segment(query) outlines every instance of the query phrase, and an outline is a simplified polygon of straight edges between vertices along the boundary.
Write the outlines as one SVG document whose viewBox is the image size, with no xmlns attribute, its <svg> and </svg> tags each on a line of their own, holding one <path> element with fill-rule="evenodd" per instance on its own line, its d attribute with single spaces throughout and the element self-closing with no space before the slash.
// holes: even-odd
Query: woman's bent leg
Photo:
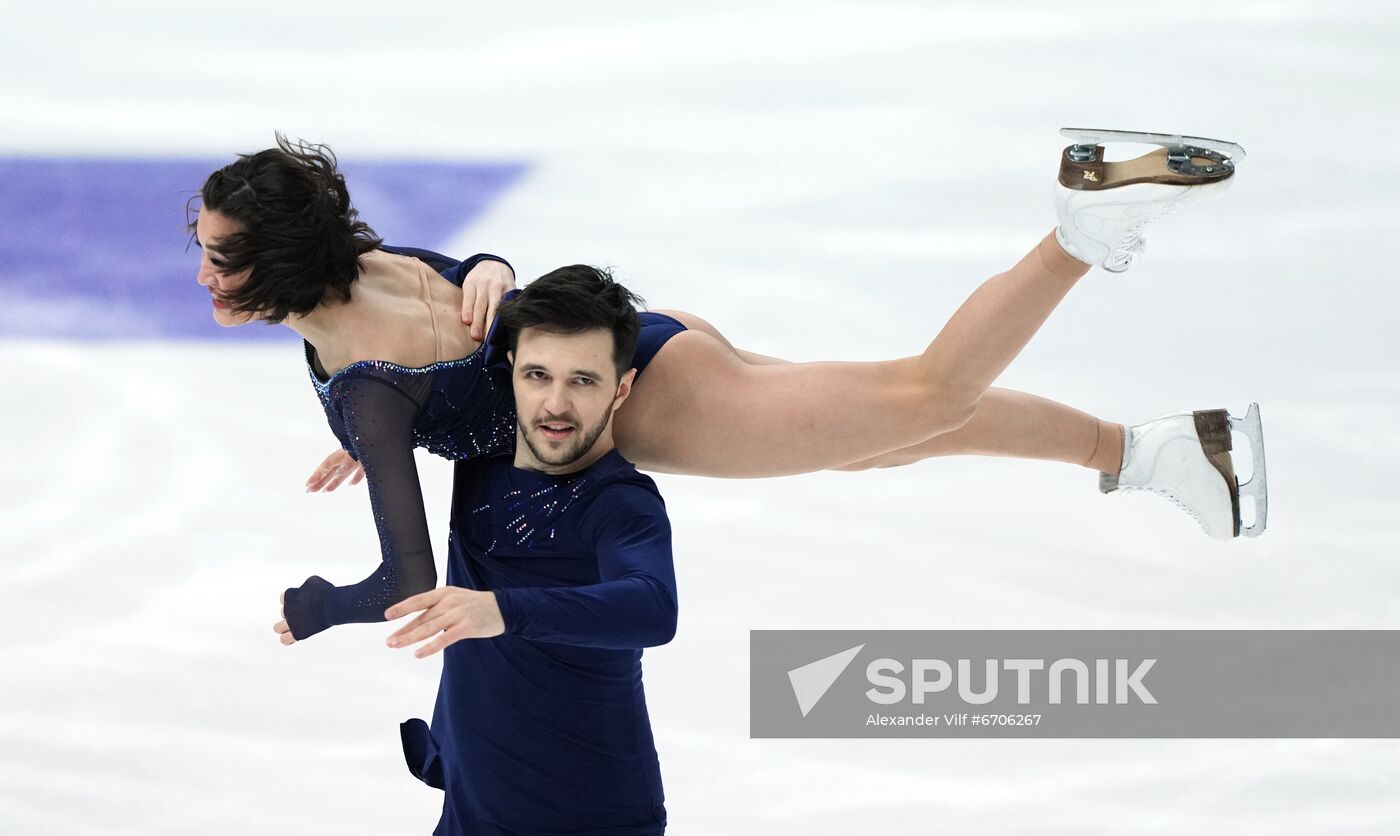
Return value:
<svg viewBox="0 0 1400 836">
<path fill-rule="evenodd" d="M 1053 231 L 1011 269 L 984 282 L 955 313 L 922 355 L 921 371 L 939 381 L 939 387 L 967 409 L 968 419 L 980 398 L 1030 340 L 1066 294 L 1091 266 L 1070 256 L 1059 246 Z"/>
<path fill-rule="evenodd" d="M 743 361 L 727 343 L 704 331 L 689 331 L 672 338 L 655 357 L 617 417 L 616 436 L 623 455 L 643 467 L 660 471 L 736 477 L 774 476 L 838 467 L 918 444 L 968 423 L 989 385 L 1014 358 L 1089 266 L 1066 255 L 1051 234 L 1010 270 L 986 281 L 957 311 L 921 356 L 876 363 L 819 363 L 754 365 Z"/>
</svg>

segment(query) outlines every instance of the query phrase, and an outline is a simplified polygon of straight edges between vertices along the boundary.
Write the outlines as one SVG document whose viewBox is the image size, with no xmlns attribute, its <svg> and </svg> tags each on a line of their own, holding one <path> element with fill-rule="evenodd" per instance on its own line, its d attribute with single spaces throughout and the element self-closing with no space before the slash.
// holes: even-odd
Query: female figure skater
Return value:
<svg viewBox="0 0 1400 836">
<path fill-rule="evenodd" d="M 1100 489 L 1143 489 L 1163 494 L 1188 511 L 1214 539 L 1229 539 L 1240 534 L 1239 494 L 1230 453 L 1231 428 L 1251 436 L 1255 475 L 1244 487 L 1257 501 L 1251 536 L 1264 529 L 1266 498 L 1257 408 L 1241 422 L 1218 410 L 1176 415 L 1128 428 L 1033 395 L 990 387 L 1092 264 L 1122 273 L 1142 249 L 1141 229 L 1151 219 L 1229 187 L 1239 146 L 1194 138 L 1078 132 L 1062 157 L 1057 206 L 1060 224 L 1010 269 L 985 281 L 952 316 L 921 355 L 880 362 L 790 363 L 736 349 L 709 323 L 684 311 L 644 312 L 632 395 L 616 413 L 615 438 L 621 455 L 643 470 L 736 478 L 896 466 L 943 454 L 980 454 L 1061 461 L 1101 471 Z M 308 482 L 308 490 L 331 489 L 362 467 L 380 533 L 383 561 L 375 574 L 352 586 L 336 587 L 317 576 L 283 594 L 285 620 L 274 626 L 285 645 L 338 623 L 383 621 L 388 606 L 437 585 L 412 447 L 420 445 L 454 460 L 512 450 L 516 423 L 507 372 L 482 339 L 501 291 L 514 284 L 508 266 L 496 256 L 478 255 L 461 264 L 429 252 L 388 248 L 357 216 L 330 149 L 279 138 L 278 147 L 242 157 L 208 177 L 192 232 L 203 253 L 197 281 L 211 292 L 214 320 L 227 327 L 259 321 L 285 324 L 303 336 L 310 375 L 344 451 L 328 458 Z M 1155 142 L 1163 148 L 1124 164 L 1103 161 L 1104 138 Z"/>
</svg>

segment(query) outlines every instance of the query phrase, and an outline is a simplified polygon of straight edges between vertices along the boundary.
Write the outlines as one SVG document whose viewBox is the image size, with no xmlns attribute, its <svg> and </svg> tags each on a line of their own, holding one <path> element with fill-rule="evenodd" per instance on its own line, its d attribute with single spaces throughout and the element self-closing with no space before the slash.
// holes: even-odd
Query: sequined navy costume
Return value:
<svg viewBox="0 0 1400 836">
<path fill-rule="evenodd" d="M 380 542 L 382 562 L 375 572 L 356 584 L 338 587 L 318 576 L 310 576 L 301 587 L 286 589 L 282 609 L 293 638 L 301 640 L 338 623 L 384 622 L 383 612 L 396 602 L 436 587 L 437 577 L 413 449 L 420 446 L 450 459 L 465 460 L 513 449 L 516 420 L 505 347 L 506 335 L 493 324 L 484 343 L 468 357 L 411 369 L 383 361 L 359 361 L 326 377 L 311 343 L 303 343 L 308 370 L 331 427 L 344 449 L 363 466 Z M 644 311 L 634 362 L 639 374 L 667 339 L 685 329 L 677 320 L 664 315 Z M 384 246 L 385 251 L 416 257 L 459 287 L 471 269 L 484 260 L 506 261 L 494 255 L 479 254 L 461 262 L 427 250 Z"/>
<path fill-rule="evenodd" d="M 429 785 L 446 791 L 436 836 L 588 833 L 611 836 L 663 834 L 666 820 L 659 764 L 642 687 L 641 648 L 665 644 L 676 632 L 677 602 L 669 521 L 656 485 L 613 450 L 584 471 L 555 477 L 514 467 L 511 453 L 456 463 L 447 584 L 495 592 L 507 633 L 490 639 L 460 640 L 446 648 L 431 728 L 417 717 L 400 725 L 408 770 Z"/>
</svg>

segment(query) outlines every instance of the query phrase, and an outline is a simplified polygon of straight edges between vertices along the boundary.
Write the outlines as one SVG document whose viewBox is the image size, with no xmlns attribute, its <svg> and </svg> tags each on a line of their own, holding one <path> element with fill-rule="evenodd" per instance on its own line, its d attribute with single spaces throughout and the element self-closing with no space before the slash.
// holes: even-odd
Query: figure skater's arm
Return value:
<svg viewBox="0 0 1400 836">
<path fill-rule="evenodd" d="M 583 530 L 596 545 L 600 583 L 571 587 L 514 587 L 495 590 L 507 633 L 534 640 L 615 649 L 637 649 L 668 643 L 675 635 L 678 607 L 669 521 L 658 496 L 631 486 L 611 487 L 592 507 L 601 512 L 591 517 Z"/>
<path fill-rule="evenodd" d="M 421 659 L 463 638 L 487 638 L 506 633 L 533 640 L 614 649 L 638 649 L 665 644 L 673 638 L 677 625 L 678 603 L 671 547 L 671 530 L 662 504 L 658 496 L 631 487 L 610 489 L 607 513 L 591 521 L 583 533 L 596 544 L 600 582 L 572 587 L 514 587 L 483 591 L 448 586 L 406 600 L 385 612 L 390 621 L 421 609 L 429 611 L 389 637 L 390 646 L 398 647 L 436 635 L 433 641 L 414 652 Z"/>
<path fill-rule="evenodd" d="M 351 485 L 358 484 L 364 477 L 363 467 L 349 453 L 342 449 L 337 449 L 324 460 L 306 481 L 306 492 L 333 491 L 348 478 Z"/>
<path fill-rule="evenodd" d="M 337 382 L 337 394 L 346 423 L 347 435 L 368 482 L 371 505 L 379 532 L 382 560 L 376 571 L 356 584 L 339 587 L 313 575 L 301 587 L 285 591 L 283 605 L 284 615 L 292 637 L 298 641 L 336 624 L 381 622 L 386 607 L 436 586 L 437 578 L 413 449 L 412 425 L 419 408 L 418 402 L 388 380 L 372 375 L 348 377 Z"/>
<path fill-rule="evenodd" d="M 467 276 L 480 265 L 487 262 L 494 262 L 503 265 L 510 270 L 513 278 L 513 268 L 505 258 L 489 253 L 478 253 L 461 262 L 459 267 L 455 268 L 459 276 Z"/>
<path fill-rule="evenodd" d="M 487 254 L 477 254 L 461 265 L 465 275 L 461 285 L 463 290 L 462 317 L 463 323 L 471 326 L 471 338 L 480 341 L 494 319 L 496 309 L 505 293 L 516 287 L 514 269 L 503 259 Z"/>
</svg>

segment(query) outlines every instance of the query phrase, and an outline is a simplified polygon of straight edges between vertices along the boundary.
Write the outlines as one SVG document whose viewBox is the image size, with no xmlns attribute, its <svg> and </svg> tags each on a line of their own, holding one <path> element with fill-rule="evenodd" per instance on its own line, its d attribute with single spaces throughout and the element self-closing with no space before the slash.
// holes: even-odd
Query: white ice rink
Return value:
<svg viewBox="0 0 1400 836">
<path fill-rule="evenodd" d="M 270 145 L 274 129 L 330 144 L 343 158 L 526 162 L 530 172 L 443 250 L 505 254 L 524 280 L 567 262 L 606 264 L 654 306 L 698 312 L 741 347 L 794 359 L 877 359 L 919 352 L 980 280 L 1013 264 L 1055 224 L 1050 196 L 1065 125 L 1180 131 L 1241 141 L 1250 153 L 1230 194 L 1151 226 L 1148 259 L 1126 275 L 1090 274 L 1000 381 L 1129 424 L 1182 410 L 1261 404 L 1270 467 L 1271 527 L 1262 538 L 1217 545 L 1164 500 L 1098 494 L 1094 474 L 1071 466 L 975 458 L 936 460 L 901 469 L 740 482 L 657 476 L 673 521 L 682 618 L 675 642 L 645 653 L 645 679 L 673 834 L 1400 834 L 1400 743 L 1386 740 L 749 740 L 747 639 L 751 628 L 1400 628 L 1400 375 L 1394 254 L 1400 227 L 1400 12 L 1381 2 L 1118 3 L 282 3 L 0 4 L 0 155 L 224 158 Z M 278 593 L 315 573 L 341 584 L 361 579 L 379 559 L 364 485 L 308 497 L 302 482 L 335 446 L 294 343 L 7 340 L 0 353 L 0 834 L 428 834 L 443 800 L 405 770 L 397 723 L 431 714 L 441 659 L 386 649 L 387 624 L 343 626 L 287 648 L 277 644 Z M 419 451 L 440 566 L 445 552 L 451 465 Z"/>
</svg>

